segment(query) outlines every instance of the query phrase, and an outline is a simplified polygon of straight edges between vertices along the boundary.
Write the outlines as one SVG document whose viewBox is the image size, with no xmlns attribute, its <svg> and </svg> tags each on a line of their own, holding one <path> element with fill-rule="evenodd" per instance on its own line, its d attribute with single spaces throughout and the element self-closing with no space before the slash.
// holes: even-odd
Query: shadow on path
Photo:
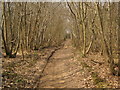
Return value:
<svg viewBox="0 0 120 90">
<path fill-rule="evenodd" d="M 78 62 L 78 61 L 74 59 L 73 48 L 71 45 L 71 41 L 69 39 L 67 42 L 66 40 L 64 47 L 56 52 L 52 57 L 51 60 L 47 66 L 44 72 L 44 76 L 42 77 L 40 81 L 41 81 L 39 86 L 43 88 L 78 88 L 78 87 L 80 88 L 85 87 L 84 80 L 84 78 L 79 74 L 81 67 L 79 67 Z"/>
</svg>

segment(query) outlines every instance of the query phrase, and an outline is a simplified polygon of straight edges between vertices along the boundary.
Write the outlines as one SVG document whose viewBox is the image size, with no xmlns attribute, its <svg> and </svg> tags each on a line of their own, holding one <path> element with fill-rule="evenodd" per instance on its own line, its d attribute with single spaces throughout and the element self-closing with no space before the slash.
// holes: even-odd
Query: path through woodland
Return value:
<svg viewBox="0 0 120 90">
<path fill-rule="evenodd" d="M 108 66 L 105 62 L 104 58 L 101 57 L 103 56 L 92 54 L 85 58 L 80 58 L 79 55 L 80 57 L 79 53 L 75 53 L 75 47 L 74 49 L 71 43 L 71 40 L 66 40 L 60 48 L 56 49 L 55 53 L 53 48 L 51 48 L 44 50 L 44 52 L 42 56 L 40 52 L 34 52 L 33 56 L 29 55 L 24 56 L 26 57 L 24 61 L 20 58 L 20 56 L 15 59 L 3 59 L 3 87 L 14 87 L 33 88 L 94 88 L 98 87 L 99 88 L 106 87 L 110 88 L 111 87 L 118 87 L 118 77 L 116 76 L 117 77 L 110 75 L 110 74 Z M 46 61 L 49 56 L 49 62 L 46 63 Z M 51 53 L 54 52 L 51 56 L 50 52 Z"/>
<path fill-rule="evenodd" d="M 64 47 L 59 50 L 52 56 L 50 60 L 51 60 L 49 64 L 47 66 L 45 70 L 44 75 L 41 79 L 40 87 L 44 87 L 49 88 L 53 87 L 56 88 L 64 88 L 68 87 L 71 88 L 86 87 L 85 84 L 87 82 L 84 82 L 85 80 L 88 76 L 85 76 L 80 73 L 81 67 L 82 66 L 77 65 L 80 63 L 74 59 L 73 48 L 71 45 L 71 43 L 69 39 L 67 42 L 66 40 Z"/>
<path fill-rule="evenodd" d="M 2 11 L 1 18 L 0 28 L 1 44 L 0 48 L 1 62 L 0 66 L 2 66 L 2 70 L 0 70 L 2 75 L 2 88 L 63 88 L 118 88 L 120 84 L 120 55 L 119 50 L 120 52 L 120 35 L 117 33 L 120 33 L 120 3 L 104 2 L 106 3 L 100 2 L 70 2 L 66 1 L 66 2 L 33 2 L 0 2 L 1 10 Z"/>
<path fill-rule="evenodd" d="M 64 42 L 64 46 L 53 54 L 53 55 L 50 59 L 50 61 L 44 71 L 43 74 L 42 78 L 40 78 L 40 82 L 38 86 L 41 88 L 87 88 L 104 87 L 110 87 L 110 85 L 109 81 L 105 80 L 105 76 L 104 75 L 101 79 L 98 74 L 98 77 L 97 75 L 101 70 L 101 74 L 103 74 L 107 68 L 106 66 L 104 71 L 104 68 L 102 73 L 101 69 L 102 70 L 103 65 L 98 65 L 102 63 L 103 64 L 101 61 L 93 61 L 93 63 L 91 58 L 93 57 L 93 58 L 97 60 L 98 59 L 98 55 L 97 58 L 94 54 L 93 56 L 92 55 L 88 58 L 85 58 L 85 60 L 81 61 L 79 57 L 78 59 L 76 54 L 75 56 L 73 45 L 72 47 L 71 40 L 66 40 L 68 41 Z M 115 83 L 115 87 L 117 87 L 118 81 L 117 79 L 114 83 Z M 96 66 L 99 68 L 99 69 L 95 70 Z M 100 57 L 100 60 L 104 59 Z M 109 80 L 111 77 L 108 78 L 108 79 Z M 98 70 L 98 72 L 96 71 Z M 113 81 L 112 82 L 113 84 Z M 99 84 L 100 83 L 102 84 Z"/>
</svg>

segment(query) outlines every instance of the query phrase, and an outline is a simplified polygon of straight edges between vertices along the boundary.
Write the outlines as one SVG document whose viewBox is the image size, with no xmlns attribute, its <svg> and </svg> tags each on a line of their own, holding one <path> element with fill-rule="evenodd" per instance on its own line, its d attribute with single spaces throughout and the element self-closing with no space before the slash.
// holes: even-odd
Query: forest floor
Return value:
<svg viewBox="0 0 120 90">
<path fill-rule="evenodd" d="M 35 51 L 30 54 L 25 55 L 25 59 L 23 61 L 21 55 L 18 55 L 17 58 L 3 58 L 2 60 L 3 74 L 3 83 L 2 87 L 9 87 L 33 88 L 118 88 L 118 82 L 120 78 L 116 77 L 118 76 L 113 76 L 110 74 L 108 65 L 106 62 L 105 58 L 99 54 L 92 54 L 86 55 L 88 56 L 84 58 L 80 57 L 80 53 L 75 50 L 71 44 L 71 43 L 70 39 L 63 43 L 65 44 L 63 46 L 57 47 L 47 48 L 43 50 L 39 51 Z M 47 61 L 48 59 L 48 63 Z"/>
</svg>

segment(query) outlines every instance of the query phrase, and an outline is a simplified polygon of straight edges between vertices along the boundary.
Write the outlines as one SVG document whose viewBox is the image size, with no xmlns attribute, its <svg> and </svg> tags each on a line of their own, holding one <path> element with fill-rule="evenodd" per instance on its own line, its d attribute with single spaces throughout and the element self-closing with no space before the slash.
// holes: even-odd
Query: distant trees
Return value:
<svg viewBox="0 0 120 90">
<path fill-rule="evenodd" d="M 120 77 L 120 34 L 119 36 L 120 32 L 120 1 L 118 4 L 118 61 L 119 59 L 118 64 L 118 74 Z"/>
<path fill-rule="evenodd" d="M 108 33 L 107 31 L 108 35 L 108 37 L 106 40 L 105 31 L 104 27 L 105 29 L 104 25 L 103 20 L 104 17 L 101 11 L 99 4 L 97 2 L 97 7 L 99 19 L 100 21 L 101 33 L 103 41 L 103 44 L 105 48 L 104 48 L 106 53 L 108 57 L 108 61 L 110 64 L 110 71 L 114 74 L 115 74 L 114 67 L 115 69 L 114 64 L 113 56 L 113 52 L 112 47 L 113 49 L 112 44 L 112 34 L 113 36 L 111 29 L 112 29 L 111 25 L 112 26 L 111 22 L 112 24 L 111 17 L 112 19 L 111 14 L 111 10 L 110 6 L 111 6 L 109 2 L 108 4 L 108 8 L 107 6 L 108 11 L 107 15 L 108 13 L 107 17 L 108 15 L 108 20 L 107 24 L 108 22 L 107 28 L 108 26 Z"/>
<path fill-rule="evenodd" d="M 73 2 L 67 3 L 68 6 L 74 20 L 74 23 L 76 23 L 76 25 L 73 24 L 74 28 L 73 29 L 73 38 L 74 46 L 81 52 L 83 57 L 85 57 L 90 51 L 95 53 L 96 52 L 100 52 L 102 55 L 107 56 L 109 65 L 110 65 L 110 71 L 114 74 L 116 74 L 115 68 L 115 66 L 116 68 L 114 60 L 115 61 L 117 57 L 117 42 L 118 44 L 117 36 L 118 38 L 117 31 L 117 22 L 116 22 L 118 18 L 117 19 L 117 14 L 113 14 L 116 13 L 117 13 L 117 3 L 112 3 L 108 2 L 102 3 L 96 3 L 78 2 L 80 3 Z"/>
<path fill-rule="evenodd" d="M 72 38 L 73 45 L 81 52 L 83 57 L 87 57 L 85 56 L 90 53 L 94 53 L 98 52 L 107 57 L 111 72 L 116 75 L 116 69 L 115 71 L 116 63 L 117 58 L 118 60 L 119 50 L 119 34 L 118 36 L 119 30 L 119 26 L 120 26 L 118 22 L 119 20 L 119 5 L 120 4 L 112 2 L 114 3 L 107 2 L 103 3 L 97 2 L 93 3 L 83 2 L 73 2 L 61 3 L 33 2 L 21 2 L 17 3 L 13 2 L 3 2 L 2 5 L 3 9 L 2 16 L 2 38 L 5 52 L 7 57 L 16 57 L 17 53 L 18 52 L 22 51 L 22 54 L 26 53 L 31 50 L 39 50 L 46 47 L 54 46 L 58 46 L 61 42 L 65 40 L 66 36 L 66 29 L 71 29 L 70 33 Z M 117 64 L 120 69 L 120 62 L 117 62 Z"/>
<path fill-rule="evenodd" d="M 44 2 L 46 3 L 38 2 L 34 3 L 30 2 L 31 3 L 25 2 L 18 2 L 20 3 L 12 2 L 4 2 L 2 3 L 3 9 L 3 17 L 2 32 L 2 36 L 4 48 L 7 57 L 16 57 L 17 52 L 22 50 L 22 53 L 27 52 L 30 50 L 38 50 L 45 47 L 54 46 L 58 44 L 59 41 L 59 45 L 64 39 L 65 31 L 64 25 L 65 21 L 62 17 L 64 13 L 61 9 L 62 4 L 60 3 L 50 3 Z M 60 13 L 58 12 L 56 11 L 60 11 Z"/>
<path fill-rule="evenodd" d="M 17 53 L 19 45 L 19 33 L 17 29 L 19 25 L 18 22 L 19 21 L 14 20 L 17 18 L 18 20 L 18 17 L 16 14 L 17 17 L 15 17 L 15 14 L 13 10 L 15 8 L 11 6 L 13 5 L 13 4 L 9 2 L 7 3 L 3 2 L 3 15 L 2 30 L 2 34 L 3 42 L 5 50 L 7 56 L 11 57 L 15 57 Z"/>
</svg>

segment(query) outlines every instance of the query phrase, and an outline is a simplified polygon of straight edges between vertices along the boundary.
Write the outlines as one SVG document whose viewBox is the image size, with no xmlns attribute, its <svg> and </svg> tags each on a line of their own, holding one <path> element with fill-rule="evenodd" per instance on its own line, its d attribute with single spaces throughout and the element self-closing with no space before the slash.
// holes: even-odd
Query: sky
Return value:
<svg viewBox="0 0 120 90">
<path fill-rule="evenodd" d="M 70 1 L 75 2 L 83 2 L 81 1 L 86 2 L 99 2 L 97 1 L 105 2 L 109 1 L 113 2 L 117 2 L 120 1 L 120 0 L 2 0 L 0 1 L 10 2 L 8 1 L 15 2 L 27 2 L 25 1 L 30 2 L 66 2 L 67 1 L 72 2 Z"/>
</svg>

